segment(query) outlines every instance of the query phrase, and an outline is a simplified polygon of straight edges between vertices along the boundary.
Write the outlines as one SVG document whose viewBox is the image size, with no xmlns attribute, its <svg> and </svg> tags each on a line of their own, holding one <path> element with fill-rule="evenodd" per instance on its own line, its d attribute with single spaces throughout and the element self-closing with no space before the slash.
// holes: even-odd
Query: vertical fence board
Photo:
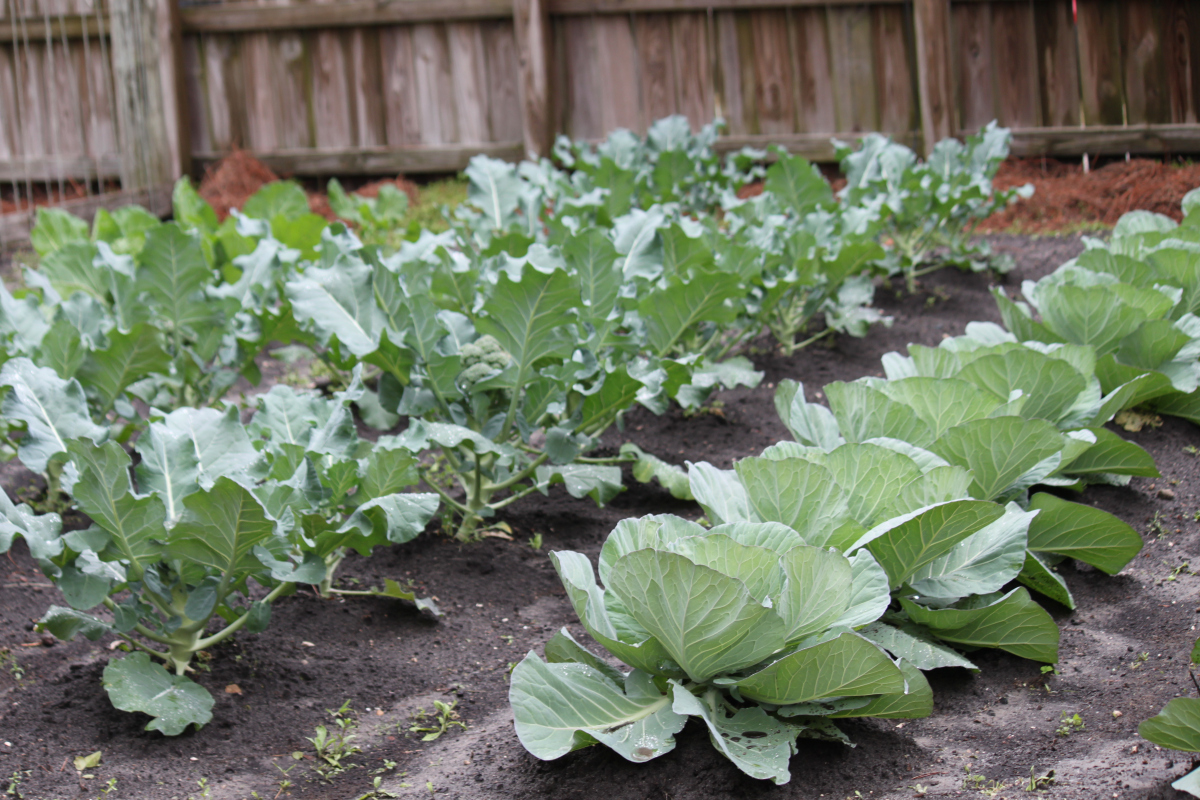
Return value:
<svg viewBox="0 0 1200 800">
<path fill-rule="evenodd" d="M 634 30 L 640 68 L 641 98 L 647 121 L 651 122 L 676 112 L 676 77 L 671 47 L 670 15 L 663 13 L 651 13 L 636 15 Z"/>
<path fill-rule="evenodd" d="M 594 18 L 596 53 L 599 63 L 599 81 L 596 87 L 602 136 L 617 128 L 625 128 L 644 134 L 648 123 L 642 110 L 638 71 L 638 53 L 630 18 L 623 15 L 605 15 Z"/>
<path fill-rule="evenodd" d="M 251 33 L 241 39 L 241 73 L 245 94 L 245 146 L 255 150 L 271 150 L 282 146 L 276 132 L 276 117 L 269 78 L 272 64 L 269 35 L 265 33 Z"/>
<path fill-rule="evenodd" d="M 0 107 L 6 110 L 0 117 L 0 159 L 11 160 L 22 153 L 19 132 L 20 128 L 19 117 L 20 106 L 17 102 L 15 80 L 11 49 L 0 46 Z M 0 13 L 4 11 L 4 6 L 0 4 Z"/>
<path fill-rule="evenodd" d="M 457 117 L 455 103 L 447 101 L 454 96 L 456 90 L 452 76 L 445 25 L 424 23 L 412 26 L 414 74 L 417 103 L 417 122 L 421 144 L 440 144 L 460 141 L 457 125 Z"/>
<path fill-rule="evenodd" d="M 552 59 L 551 55 L 555 46 L 555 32 L 543 0 L 513 0 L 513 44 L 516 53 L 517 67 L 516 87 L 520 105 L 519 119 L 527 158 L 549 156 L 553 132 L 561 125 L 560 109 L 565 82 L 561 79 L 562 59 Z M 556 68 L 551 70 L 552 62 Z"/>
<path fill-rule="evenodd" d="M 358 145 L 364 147 L 373 147 L 385 144 L 386 138 L 384 119 L 386 98 L 382 94 L 383 79 L 379 29 L 355 29 L 349 33 L 349 44 L 350 90 L 354 106 L 355 140 Z"/>
<path fill-rule="evenodd" d="M 1124 123 L 1124 93 L 1122 82 L 1120 37 L 1120 4 L 1114 0 L 1078 0 L 1078 31 L 1080 54 L 1083 120 L 1086 125 L 1119 125 Z"/>
<path fill-rule="evenodd" d="M 1130 124 L 1167 123 L 1171 118 L 1167 78 L 1166 49 L 1162 38 L 1165 28 L 1160 0 L 1127 0 L 1122 6 L 1122 56 L 1126 102 L 1127 120 Z"/>
<path fill-rule="evenodd" d="M 914 129 L 914 115 L 915 107 L 905 8 L 898 6 L 876 6 L 871 10 L 872 32 L 874 42 L 875 64 L 874 84 L 877 88 L 879 109 L 878 116 L 880 130 L 887 133 L 906 133 Z"/>
<path fill-rule="evenodd" d="M 562 25 L 562 60 L 566 81 L 564 91 L 565 132 L 573 138 L 598 138 L 604 135 L 597 100 L 600 92 L 595 28 L 590 18 L 566 18 Z"/>
<path fill-rule="evenodd" d="M 489 126 L 494 141 L 518 141 L 522 139 L 523 131 L 521 104 L 518 83 L 520 73 L 516 42 L 512 26 L 501 22 L 488 22 L 481 25 L 486 57 L 486 73 L 488 82 L 489 112 Z"/>
<path fill-rule="evenodd" d="M 32 44 L 17 53 L 19 72 L 18 84 L 19 90 L 19 101 L 22 105 L 21 124 L 22 149 L 27 156 L 43 156 L 50 152 L 48 148 L 50 133 L 45 105 L 46 96 L 42 75 L 44 45 Z"/>
<path fill-rule="evenodd" d="M 238 41 L 233 35 L 206 35 L 203 39 L 205 105 L 209 133 L 214 149 L 224 151 L 236 146 L 253 146 L 249 126 L 254 117 L 252 99 L 247 92 L 248 82 L 245 77 L 244 60 L 248 58 L 249 40 Z"/>
<path fill-rule="evenodd" d="M 993 71 L 997 93 L 997 108 L 1000 124 L 1013 127 L 1037 127 L 1040 123 L 1041 104 L 1040 100 L 1035 25 L 1032 5 L 1018 2 L 999 2 L 992 8 L 993 54 L 994 58 Z"/>
<path fill-rule="evenodd" d="M 298 32 L 286 32 L 271 36 L 271 69 L 269 73 L 269 90 L 273 96 L 276 116 L 276 134 L 282 147 L 292 149 L 316 146 L 316 124 L 312 109 L 312 77 L 313 61 L 304 36 Z"/>
<path fill-rule="evenodd" d="M 488 121 L 488 85 L 486 73 L 486 59 L 480 27 L 475 23 L 447 23 L 447 29 L 451 61 L 451 70 L 458 123 L 458 141 L 469 143 L 483 143 L 491 139 Z"/>
<path fill-rule="evenodd" d="M 950 13 L 948 0 L 913 0 L 914 35 L 923 151 L 928 155 L 937 141 L 953 134 L 954 109 L 950 42 Z"/>
<path fill-rule="evenodd" d="M 791 63 L 790 39 L 785 12 L 776 10 L 751 11 L 754 42 L 753 56 L 755 65 L 756 103 L 759 132 L 765 134 L 781 134 L 793 132 L 796 126 L 795 94 L 793 83 L 794 70 Z"/>
<path fill-rule="evenodd" d="M 206 112 L 204 105 L 205 92 L 204 87 L 204 71 L 203 56 L 201 51 L 203 44 L 199 37 L 188 37 L 183 41 L 184 87 L 187 104 L 185 123 L 191 133 L 191 143 L 193 148 L 200 151 L 210 151 L 214 149 Z M 94 116 L 89 128 L 94 128 Z M 90 146 L 88 150 L 94 152 Z"/>
<path fill-rule="evenodd" d="M 1191 38 L 1200 32 L 1190 31 L 1186 0 L 1166 0 L 1163 11 L 1164 27 L 1164 44 L 1166 55 L 1167 89 L 1172 123 L 1193 123 L 1197 121 L 1196 108 L 1193 98 L 1193 68 L 1191 58 Z"/>
<path fill-rule="evenodd" d="M 952 10 L 956 65 L 953 72 L 957 80 L 958 118 L 958 130 L 975 131 L 996 117 L 996 106 L 993 82 L 993 66 L 992 3 L 970 3 L 955 6 Z"/>
<path fill-rule="evenodd" d="M 315 31 L 308 38 L 312 75 L 311 92 L 313 115 L 317 123 L 314 127 L 314 145 L 319 148 L 347 148 L 353 141 L 352 130 L 351 100 L 348 88 L 346 58 L 340 31 Z"/>
<path fill-rule="evenodd" d="M 740 58 L 738 38 L 738 15 L 731 11 L 718 11 L 714 16 L 716 32 L 717 63 L 714 76 L 717 86 L 717 94 L 720 114 L 725 118 L 729 133 L 736 135 L 743 135 L 749 132 L 746 116 L 745 100 L 740 69 Z"/>
<path fill-rule="evenodd" d="M 671 33 L 677 93 L 676 109 L 689 119 L 693 129 L 697 129 L 713 121 L 714 113 L 713 82 L 709 54 L 708 19 L 705 13 L 674 14 L 671 20 Z"/>
<path fill-rule="evenodd" d="M 411 28 L 407 26 L 391 26 L 381 30 L 380 39 L 383 79 L 383 102 L 386 142 L 394 147 L 420 143 L 420 137 L 415 85 Z"/>
<path fill-rule="evenodd" d="M 789 42 L 792 54 L 793 82 L 796 105 L 796 131 L 812 133 L 832 133 L 836 131 L 836 115 L 831 74 L 826 15 L 823 9 L 791 9 L 788 14 Z"/>
<path fill-rule="evenodd" d="M 879 129 L 878 101 L 874 77 L 875 73 L 871 18 L 869 11 L 864 7 L 831 7 L 828 11 L 830 45 L 837 112 L 838 131 L 870 131 Z"/>
<path fill-rule="evenodd" d="M 1057 127 L 1078 125 L 1080 120 L 1080 92 L 1078 50 L 1076 43 L 1076 33 L 1068 0 L 1057 0 L 1038 4 L 1034 8 L 1039 72 L 1042 121 L 1044 125 Z"/>
</svg>

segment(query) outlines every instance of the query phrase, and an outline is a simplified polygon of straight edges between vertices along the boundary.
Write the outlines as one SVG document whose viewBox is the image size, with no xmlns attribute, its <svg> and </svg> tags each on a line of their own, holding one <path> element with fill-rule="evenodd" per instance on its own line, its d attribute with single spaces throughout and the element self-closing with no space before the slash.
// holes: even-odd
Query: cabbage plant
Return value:
<svg viewBox="0 0 1200 800">
<path fill-rule="evenodd" d="M 798 532 L 778 523 L 737 523 L 707 528 L 672 515 L 623 520 L 607 538 L 599 556 L 599 584 L 587 556 L 565 550 L 550 555 L 581 623 L 593 639 L 632 670 L 626 673 L 582 646 L 564 629 L 545 645 L 545 662 L 532 651 L 513 669 L 510 693 L 518 737 L 531 754 L 546 761 L 600 742 L 630 761 L 644 762 L 669 752 L 690 715 L 708 727 L 713 745 L 749 776 L 786 784 L 798 736 L 848 741 L 831 720 L 850 717 L 916 718 L 932 712 L 932 693 L 921 672 L 903 660 L 896 660 L 854 630 L 877 620 L 890 603 L 885 569 L 864 549 L 850 556 L 806 542 Z"/>
</svg>

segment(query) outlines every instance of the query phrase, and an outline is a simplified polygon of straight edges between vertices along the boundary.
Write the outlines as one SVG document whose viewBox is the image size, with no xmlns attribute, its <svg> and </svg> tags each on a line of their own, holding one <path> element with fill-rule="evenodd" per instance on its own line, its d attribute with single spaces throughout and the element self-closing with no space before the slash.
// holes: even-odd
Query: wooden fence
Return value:
<svg viewBox="0 0 1200 800">
<path fill-rule="evenodd" d="M 993 118 L 1014 129 L 1014 151 L 1023 154 L 1200 153 L 1200 3 L 1193 0 L 1078 0 L 1074 19 L 1071 0 L 293 0 L 175 5 L 179 0 L 0 0 L 0 183 L 117 178 L 126 191 L 159 192 L 172 176 L 242 146 L 283 174 L 310 175 L 439 172 L 460 169 L 475 152 L 511 159 L 547 153 L 554 134 L 597 140 L 619 126 L 643 133 L 653 119 L 683 113 L 697 127 L 720 115 L 727 123 L 721 147 L 778 143 L 818 160 L 832 156 L 829 140 L 878 129 L 920 150 L 946 136 L 968 134 Z"/>
</svg>

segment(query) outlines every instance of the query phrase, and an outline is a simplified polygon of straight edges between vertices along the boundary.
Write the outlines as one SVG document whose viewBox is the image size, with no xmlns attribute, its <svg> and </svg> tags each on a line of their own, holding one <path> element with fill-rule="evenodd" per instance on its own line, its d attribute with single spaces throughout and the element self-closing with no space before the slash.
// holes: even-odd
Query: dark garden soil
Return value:
<svg viewBox="0 0 1200 800">
<path fill-rule="evenodd" d="M 696 505 L 671 499 L 659 486 L 634 484 L 603 510 L 557 490 L 519 505 L 505 516 L 515 538 L 460 545 L 436 533 L 343 566 L 345 579 L 377 584 L 385 577 L 410 578 L 448 613 L 436 621 L 392 601 L 322 601 L 307 591 L 277 603 L 269 630 L 220 646 L 197 679 L 218 697 L 212 723 L 173 739 L 141 730 L 148 718 L 113 710 L 99 682 L 110 641 L 43 644 L 31 624 L 57 597 L 19 543 L 0 563 L 0 646 L 15 654 L 24 676 L 0 670 L 0 794 L 13 776 L 21 780 L 8 794 L 33 800 L 98 798 L 112 777 L 117 787 L 107 800 L 296 798 L 350 800 L 366 797 L 386 759 L 397 765 L 382 774 L 381 788 L 404 798 L 610 798 L 614 800 L 711 800 L 715 798 L 910 798 L 923 786 L 927 796 L 976 796 L 1003 783 L 991 798 L 1023 798 L 1031 775 L 1055 774 L 1044 796 L 1069 799 L 1175 797 L 1168 784 L 1190 767 L 1187 755 L 1159 750 L 1136 737 L 1136 726 L 1176 695 L 1195 692 L 1186 665 L 1200 613 L 1200 581 L 1186 565 L 1200 562 L 1200 460 L 1183 449 L 1200 445 L 1200 429 L 1169 419 L 1161 427 L 1123 434 L 1148 448 L 1165 477 L 1135 480 L 1128 489 L 1091 487 L 1084 498 L 1132 523 L 1147 538 L 1144 553 L 1115 578 L 1082 566 L 1063 570 L 1080 607 L 1051 609 L 1062 630 L 1060 675 L 1044 676 L 1036 663 L 993 652 L 976 654 L 982 674 L 945 669 L 931 675 L 937 701 L 933 717 L 908 722 L 869 720 L 843 724 L 857 748 L 801 740 L 789 785 L 778 787 L 746 778 L 711 747 L 702 728 L 690 722 L 673 753 L 637 766 L 598 746 L 544 764 L 530 757 L 515 739 L 507 697 L 506 669 L 564 625 L 583 636 L 546 555 L 549 549 L 579 549 L 594 560 L 607 533 L 622 517 L 668 512 L 696 518 Z M 604 440 L 609 449 L 628 439 L 673 462 L 708 460 L 723 467 L 787 436 L 772 407 L 773 388 L 782 378 L 802 379 L 812 396 L 825 383 L 879 373 L 879 356 L 913 341 L 932 345 L 976 319 L 997 319 L 985 277 L 947 270 L 927 278 L 914 298 L 881 288 L 877 302 L 896 318 L 893 328 L 803 351 L 793 358 L 755 356 L 766 377 L 758 389 L 725 392 L 716 410 L 686 419 L 676 410 L 660 418 L 638 409 Z M 307 737 L 347 700 L 358 718 L 356 766 L 326 782 L 316 774 Z M 1079 251 L 1078 239 L 997 237 L 992 242 L 1015 257 L 1019 267 L 1006 281 L 1010 294 Z M 457 701 L 467 726 L 426 744 L 406 734 L 412 714 L 436 700 Z M 10 464 L 0 474 L 10 496 L 29 486 L 33 477 Z M 104 761 L 81 780 L 70 760 L 101 749 Z M 1086 727 L 1067 736 L 1055 735 L 1063 713 L 1080 715 Z M 963 789 L 967 769 L 982 778 L 978 788 Z M 544 538 L 540 552 L 526 543 L 537 532 Z"/>
</svg>

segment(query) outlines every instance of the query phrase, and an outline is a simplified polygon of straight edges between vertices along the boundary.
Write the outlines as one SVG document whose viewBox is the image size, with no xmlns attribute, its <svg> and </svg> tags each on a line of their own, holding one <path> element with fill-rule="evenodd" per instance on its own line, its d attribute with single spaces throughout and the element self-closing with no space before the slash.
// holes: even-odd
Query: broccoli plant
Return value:
<svg viewBox="0 0 1200 800">
<path fill-rule="evenodd" d="M 327 594 L 374 594 L 408 600 L 437 611 L 391 579 L 380 590 L 335 589 L 333 572 L 350 549 L 367 556 L 375 546 L 412 540 L 438 510 L 435 495 L 404 492 L 418 480 L 413 454 L 396 448 L 374 447 L 358 438 L 349 405 L 362 387 L 356 379 L 348 391 L 328 401 L 278 386 L 262 398 L 256 415 L 244 426 L 236 408 L 183 408 L 153 419 L 135 447 L 139 463 L 101 427 L 90 424 L 80 384 L 19 358 L 4 367 L 26 376 L 29 406 L 40 405 L 40 414 L 14 409 L 26 426 L 20 457 L 37 467 L 42 459 L 63 463 L 60 473 L 77 509 L 93 521 L 87 529 L 64 531 L 58 514 L 35 515 L 27 506 L 15 506 L 0 492 L 0 550 L 7 550 L 15 536 L 22 537 L 45 574 L 58 586 L 70 607 L 52 606 L 38 624 L 60 638 L 116 636 L 137 652 L 106 667 L 103 680 L 115 707 L 154 716 L 148 728 L 175 736 L 192 723 L 203 725 L 211 716 L 212 697 L 187 677 L 196 654 L 215 646 L 238 631 L 260 632 L 269 622 L 271 603 L 307 583 Z"/>
<path fill-rule="evenodd" d="M 880 134 L 867 134 L 857 151 L 847 143 L 835 142 L 836 153 L 848 183 L 840 194 L 845 214 L 855 210 L 877 216 L 883 238 L 889 242 L 887 264 L 891 274 L 903 274 L 910 293 L 915 291 L 917 278 L 948 264 L 978 272 L 988 268 L 1004 273 L 1012 267 L 1011 259 L 993 254 L 987 242 L 972 244 L 970 240 L 978 223 L 1021 197 L 1032 195 L 1032 185 L 1006 191 L 997 191 L 991 181 L 1008 153 L 1011 134 L 993 121 L 963 143 L 950 137 L 937 143 L 927 162 L 920 162 L 914 152 Z"/>
</svg>

